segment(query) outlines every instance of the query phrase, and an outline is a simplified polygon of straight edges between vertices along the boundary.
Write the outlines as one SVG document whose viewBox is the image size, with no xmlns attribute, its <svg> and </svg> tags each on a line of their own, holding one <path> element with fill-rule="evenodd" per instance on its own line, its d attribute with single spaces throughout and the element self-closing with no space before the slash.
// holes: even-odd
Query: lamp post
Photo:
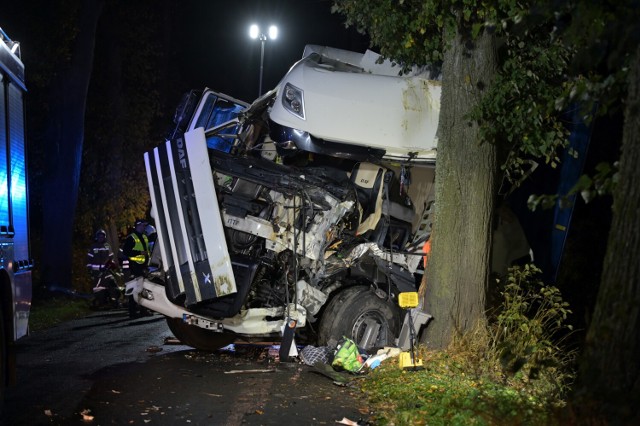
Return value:
<svg viewBox="0 0 640 426">
<path fill-rule="evenodd" d="M 257 24 L 250 25 L 249 34 L 252 39 L 256 39 L 260 40 L 261 44 L 260 68 L 259 83 L 259 96 L 263 95 L 262 94 L 262 83 L 263 73 L 264 53 L 265 43 L 268 37 L 271 41 L 277 38 L 278 30 L 275 25 L 271 25 L 268 30 L 268 36 L 261 32 L 261 31 Z"/>
</svg>

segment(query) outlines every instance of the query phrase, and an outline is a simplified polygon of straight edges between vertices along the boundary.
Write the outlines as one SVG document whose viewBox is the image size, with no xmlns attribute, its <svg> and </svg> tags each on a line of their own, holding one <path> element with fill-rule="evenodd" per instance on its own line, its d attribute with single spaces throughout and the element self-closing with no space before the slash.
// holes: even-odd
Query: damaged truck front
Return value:
<svg viewBox="0 0 640 426">
<path fill-rule="evenodd" d="M 128 283 L 128 289 L 140 304 L 165 315 L 171 330 L 184 344 L 211 351 L 238 339 L 248 341 L 281 335 L 284 325 L 296 323 L 296 339 L 324 345 L 347 335 L 363 348 L 371 349 L 395 343 L 402 323 L 396 296 L 401 292 L 416 290 L 421 278 L 422 247 L 430 233 L 440 82 L 419 71 L 399 76 L 398 68 L 387 62 L 378 63 L 378 56 L 370 51 L 363 54 L 311 45 L 275 89 L 250 104 L 207 90 L 186 94 L 175 115 L 175 127 L 165 142 L 144 155 L 152 204 L 151 212 L 158 234 L 155 249 L 160 260 L 156 271 Z"/>
</svg>

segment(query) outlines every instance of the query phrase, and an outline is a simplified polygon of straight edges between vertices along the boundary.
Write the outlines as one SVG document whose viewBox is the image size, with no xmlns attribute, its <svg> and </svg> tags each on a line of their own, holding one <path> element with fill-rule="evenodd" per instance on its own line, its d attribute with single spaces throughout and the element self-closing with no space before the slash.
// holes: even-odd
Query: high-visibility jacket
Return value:
<svg viewBox="0 0 640 426">
<path fill-rule="evenodd" d="M 134 246 L 132 250 L 138 253 L 137 255 L 129 257 L 129 260 L 135 262 L 139 264 L 144 264 L 148 261 L 150 257 L 149 246 L 149 242 L 147 236 L 143 234 L 142 237 L 142 241 L 136 233 L 132 233 L 131 236 L 135 242 Z"/>
</svg>

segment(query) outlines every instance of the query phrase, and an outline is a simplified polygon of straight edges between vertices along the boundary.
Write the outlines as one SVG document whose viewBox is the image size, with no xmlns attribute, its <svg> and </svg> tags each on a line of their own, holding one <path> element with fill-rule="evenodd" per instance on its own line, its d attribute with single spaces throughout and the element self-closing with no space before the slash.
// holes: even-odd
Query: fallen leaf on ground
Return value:
<svg viewBox="0 0 640 426">
<path fill-rule="evenodd" d="M 209 393 L 205 393 L 205 395 L 216 397 L 222 397 L 222 395 Z"/>
<path fill-rule="evenodd" d="M 122 392 L 115 390 L 112 389 L 111 392 L 115 394 L 119 394 Z"/>
<path fill-rule="evenodd" d="M 155 353 L 159 352 L 163 350 L 161 347 L 155 346 L 149 346 L 146 351 L 151 353 Z"/>
<path fill-rule="evenodd" d="M 52 411 L 48 409 L 46 409 L 45 411 L 44 409 L 44 414 L 47 416 L 52 416 Z"/>
</svg>

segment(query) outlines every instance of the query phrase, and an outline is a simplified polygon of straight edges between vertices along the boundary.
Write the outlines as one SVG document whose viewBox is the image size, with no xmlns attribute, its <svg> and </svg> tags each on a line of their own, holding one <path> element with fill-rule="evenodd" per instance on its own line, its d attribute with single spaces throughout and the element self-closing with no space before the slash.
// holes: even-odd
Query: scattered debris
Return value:
<svg viewBox="0 0 640 426">
<path fill-rule="evenodd" d="M 330 347 L 326 346 L 315 347 L 311 345 L 306 345 L 300 352 L 300 356 L 301 360 L 304 364 L 312 366 L 318 362 L 328 363 L 333 351 Z"/>
<path fill-rule="evenodd" d="M 53 416 L 52 411 L 48 409 L 47 409 L 43 411 L 45 412 L 44 413 L 45 415 L 50 417 Z"/>
<path fill-rule="evenodd" d="M 252 369 L 248 370 L 233 370 L 223 372 L 226 374 L 232 374 L 253 373 L 268 373 L 275 372 L 275 369 Z"/>
<path fill-rule="evenodd" d="M 176 338 L 174 337 L 165 337 L 164 342 L 165 345 L 182 345 L 182 342 Z"/>
<path fill-rule="evenodd" d="M 385 347 L 385 348 L 378 350 L 376 355 L 372 356 L 365 361 L 365 366 L 371 369 L 378 367 L 382 361 L 388 358 L 393 357 L 398 357 L 401 353 L 401 349 L 393 347 Z"/>
<path fill-rule="evenodd" d="M 115 390 L 112 389 L 111 392 L 115 394 L 119 394 L 122 392 Z"/>
<path fill-rule="evenodd" d="M 358 423 L 351 420 L 345 417 L 343 417 L 343 419 L 339 421 L 336 421 L 337 424 L 340 424 L 352 426 L 358 426 Z"/>
<path fill-rule="evenodd" d="M 147 348 L 146 351 L 150 353 L 156 353 L 161 351 L 164 350 L 160 347 L 154 345 Z"/>
<path fill-rule="evenodd" d="M 90 409 L 85 409 L 80 413 L 84 422 L 89 422 L 94 420 L 94 416 L 90 415 L 91 411 Z"/>
</svg>

